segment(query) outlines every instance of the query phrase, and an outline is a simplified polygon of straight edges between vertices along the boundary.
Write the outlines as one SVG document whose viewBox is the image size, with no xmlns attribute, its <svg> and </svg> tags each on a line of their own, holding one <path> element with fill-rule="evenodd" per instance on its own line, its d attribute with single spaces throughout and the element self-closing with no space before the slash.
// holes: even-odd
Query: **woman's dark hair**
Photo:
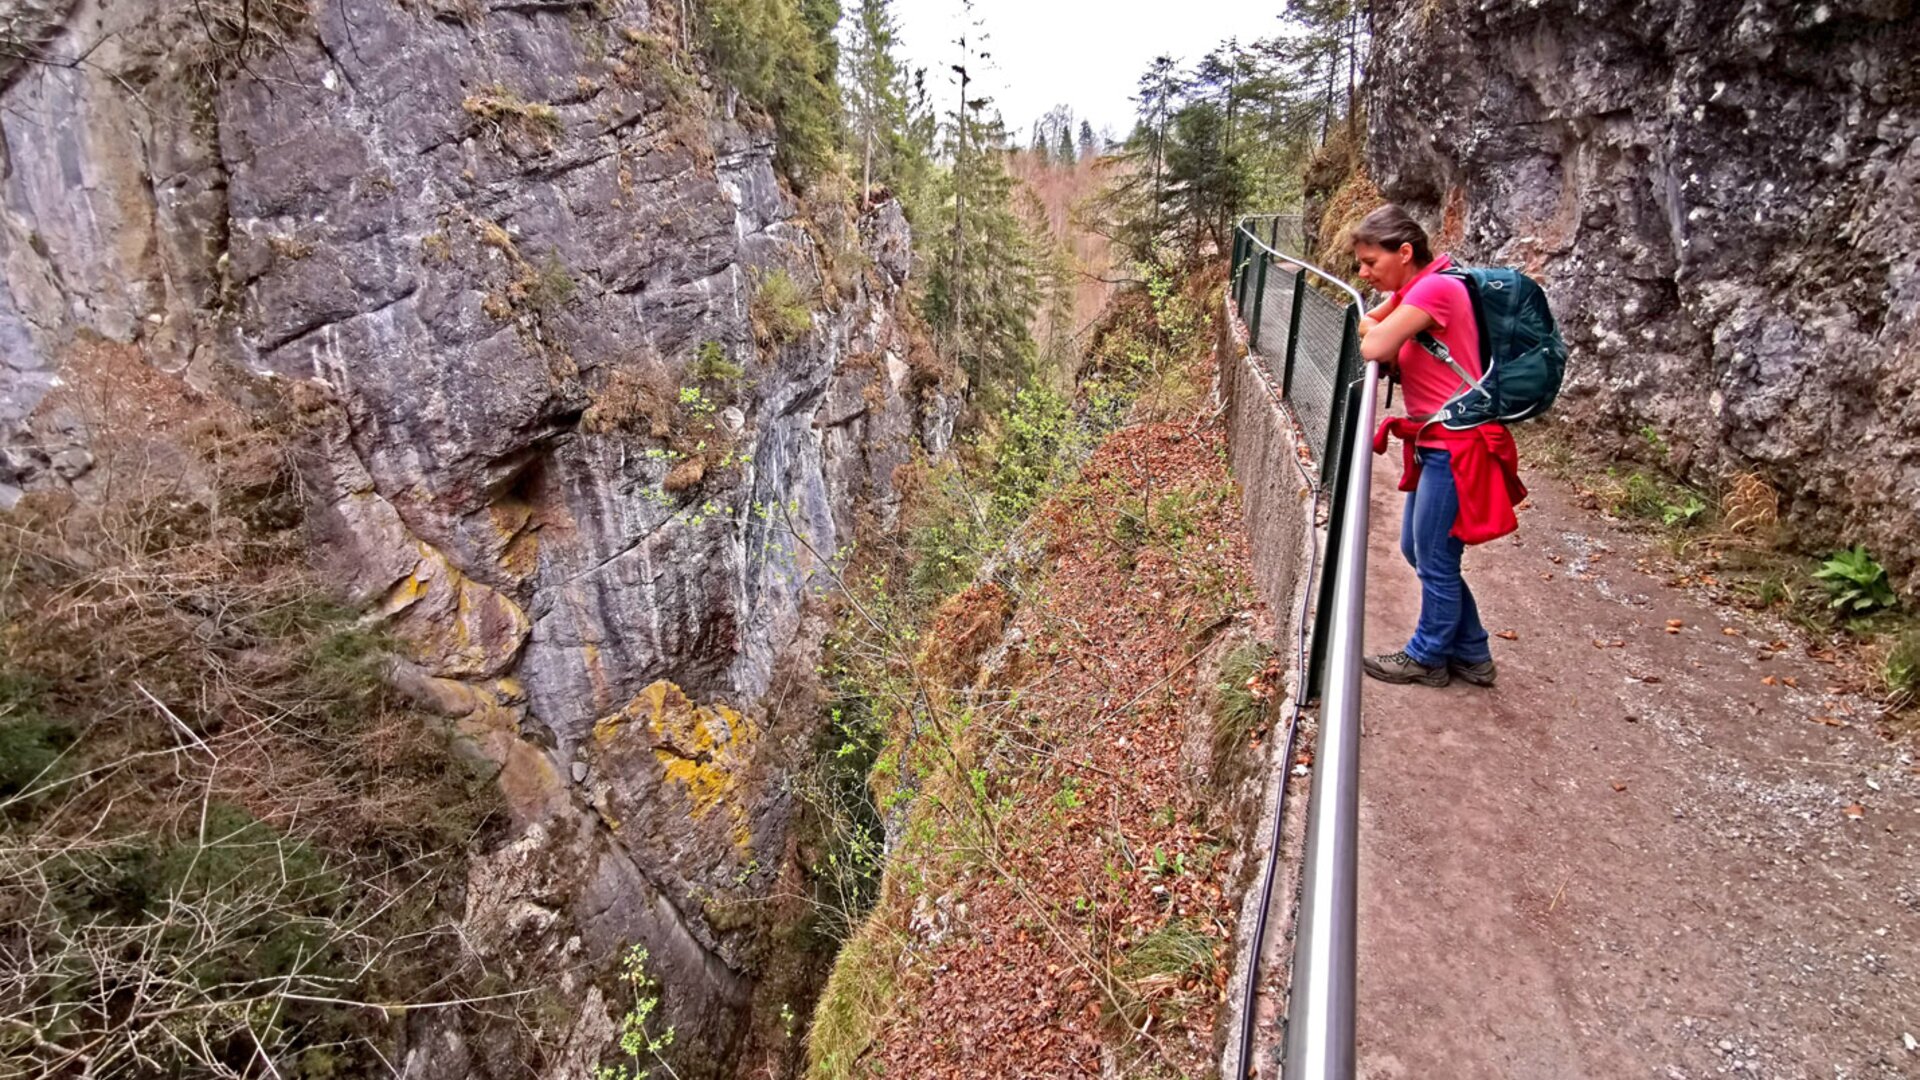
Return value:
<svg viewBox="0 0 1920 1080">
<path fill-rule="evenodd" d="M 1365 242 L 1395 252 L 1404 244 L 1412 245 L 1414 265 L 1424 266 L 1433 260 L 1427 234 L 1420 224 L 1398 205 L 1387 203 L 1370 212 L 1354 227 L 1350 235 L 1353 243 Z"/>
</svg>

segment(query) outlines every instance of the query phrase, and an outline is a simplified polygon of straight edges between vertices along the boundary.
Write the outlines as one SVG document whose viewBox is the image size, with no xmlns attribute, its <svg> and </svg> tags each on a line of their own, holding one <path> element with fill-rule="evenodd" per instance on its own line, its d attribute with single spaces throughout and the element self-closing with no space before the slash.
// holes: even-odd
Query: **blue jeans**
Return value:
<svg viewBox="0 0 1920 1080">
<path fill-rule="evenodd" d="M 1401 550 L 1421 583 L 1421 608 L 1416 630 L 1404 649 L 1413 660 L 1427 667 L 1444 667 L 1450 659 L 1473 665 L 1492 659 L 1488 635 L 1481 622 L 1475 601 L 1460 572 L 1464 543 L 1450 534 L 1458 511 L 1458 497 L 1447 450 L 1422 447 L 1416 451 L 1422 470 L 1416 490 L 1408 494 L 1402 521 Z"/>
</svg>

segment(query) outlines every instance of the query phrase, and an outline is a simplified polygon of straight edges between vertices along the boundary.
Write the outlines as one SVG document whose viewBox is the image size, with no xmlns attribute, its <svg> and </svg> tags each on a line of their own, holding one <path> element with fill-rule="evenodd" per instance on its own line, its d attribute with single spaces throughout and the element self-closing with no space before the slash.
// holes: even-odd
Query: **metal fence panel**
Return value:
<svg viewBox="0 0 1920 1080">
<path fill-rule="evenodd" d="M 1353 390 L 1363 371 L 1358 345 L 1359 295 L 1292 253 L 1273 249 L 1269 241 L 1291 227 L 1298 235 L 1298 218 L 1268 216 L 1245 220 L 1235 234 L 1238 272 L 1234 297 L 1249 331 L 1251 350 L 1269 373 L 1300 428 L 1316 485 L 1329 494 L 1336 522 L 1345 503 L 1344 462 L 1351 459 L 1351 442 L 1368 433 L 1355 431 Z M 1313 660 L 1308 671 L 1309 697 L 1318 692 L 1325 669 L 1325 623 L 1317 620 L 1314 626 Z M 1331 597 L 1323 587 L 1323 606 Z M 1331 587 L 1331 575 L 1322 585 Z"/>
<path fill-rule="evenodd" d="M 1293 333 L 1292 320 L 1295 290 L 1299 275 L 1294 267 L 1283 261 L 1271 260 L 1266 283 L 1265 295 L 1259 309 L 1258 353 L 1266 363 L 1276 386 L 1285 386 L 1284 365 Z"/>
</svg>

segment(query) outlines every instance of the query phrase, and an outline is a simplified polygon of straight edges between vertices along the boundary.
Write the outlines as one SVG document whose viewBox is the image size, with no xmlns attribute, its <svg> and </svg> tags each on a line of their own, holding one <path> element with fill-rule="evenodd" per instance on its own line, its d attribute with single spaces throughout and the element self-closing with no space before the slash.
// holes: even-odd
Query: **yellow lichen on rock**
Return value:
<svg viewBox="0 0 1920 1080">
<path fill-rule="evenodd" d="M 619 753 L 619 741 L 644 730 L 652 756 L 661 766 L 666 780 L 683 792 L 691 819 L 700 821 L 722 806 L 732 819 L 734 845 L 743 852 L 751 847 L 751 826 L 740 788 L 760 731 L 754 721 L 724 704 L 695 705 L 676 684 L 662 679 L 647 687 L 621 710 L 598 721 L 593 729 L 596 743 L 609 753 Z"/>
<path fill-rule="evenodd" d="M 407 643 L 411 658 L 437 676 L 452 678 L 486 678 L 503 673 L 513 664 L 531 628 L 530 620 L 518 604 L 492 588 L 467 578 L 431 545 L 419 543 L 419 557 L 410 573 L 389 588 L 380 613 L 393 618 L 396 630 Z"/>
</svg>

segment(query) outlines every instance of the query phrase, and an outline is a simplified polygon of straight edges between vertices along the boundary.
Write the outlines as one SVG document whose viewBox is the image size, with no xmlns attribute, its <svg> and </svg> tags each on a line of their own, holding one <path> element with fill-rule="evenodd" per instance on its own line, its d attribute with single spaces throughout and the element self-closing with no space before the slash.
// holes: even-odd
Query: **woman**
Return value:
<svg viewBox="0 0 1920 1080">
<path fill-rule="evenodd" d="M 1451 358 L 1477 380 L 1482 370 L 1479 336 L 1467 287 L 1460 279 L 1439 273 L 1452 265 L 1448 255 L 1433 256 L 1425 230 L 1400 207 L 1389 204 L 1370 212 L 1352 232 L 1352 246 L 1363 280 L 1389 294 L 1387 301 L 1366 314 L 1361 323 L 1363 357 L 1392 369 L 1402 387 L 1407 419 L 1388 421 L 1375 443 L 1379 451 L 1389 430 L 1410 441 L 1401 489 L 1407 491 L 1400 545 L 1421 583 L 1421 608 L 1417 628 L 1403 649 L 1363 660 L 1367 675 L 1388 682 L 1446 686 L 1453 676 L 1478 686 L 1492 686 L 1496 677 L 1488 635 L 1460 568 L 1465 543 L 1456 533 L 1464 495 L 1470 502 L 1482 496 L 1478 490 L 1462 491 L 1455 479 L 1463 456 L 1484 453 L 1486 436 L 1510 442 L 1503 429 L 1487 433 L 1457 432 L 1422 422 L 1468 386 L 1464 378 L 1415 340 L 1424 331 L 1443 344 Z M 1473 457 L 1474 476 L 1486 475 L 1485 460 Z"/>
</svg>

